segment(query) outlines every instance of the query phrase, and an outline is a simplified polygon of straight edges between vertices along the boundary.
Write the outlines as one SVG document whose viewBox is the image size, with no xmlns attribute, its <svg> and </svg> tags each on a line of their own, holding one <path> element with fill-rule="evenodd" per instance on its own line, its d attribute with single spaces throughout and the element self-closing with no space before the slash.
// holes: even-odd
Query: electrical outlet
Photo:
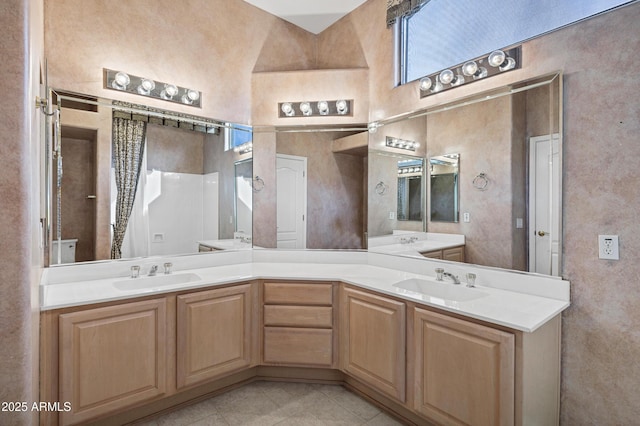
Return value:
<svg viewBox="0 0 640 426">
<path fill-rule="evenodd" d="M 467 223 L 470 222 L 470 213 L 466 212 L 464 213 L 463 214 L 463 222 Z"/>
<path fill-rule="evenodd" d="M 615 260 L 619 260 L 619 246 L 618 235 L 598 235 L 599 251 L 599 259 Z"/>
</svg>

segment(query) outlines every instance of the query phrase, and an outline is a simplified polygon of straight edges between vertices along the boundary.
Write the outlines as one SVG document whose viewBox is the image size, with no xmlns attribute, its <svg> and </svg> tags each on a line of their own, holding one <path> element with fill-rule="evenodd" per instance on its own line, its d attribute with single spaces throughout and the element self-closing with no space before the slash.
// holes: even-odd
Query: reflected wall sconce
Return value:
<svg viewBox="0 0 640 426">
<path fill-rule="evenodd" d="M 120 91 L 168 101 L 200 108 L 201 104 L 202 93 L 196 90 L 182 87 L 171 84 L 133 75 L 120 71 L 104 69 L 104 87 L 108 89 Z"/>
<path fill-rule="evenodd" d="M 341 100 L 324 100 L 309 102 L 311 101 L 293 102 L 284 102 L 278 103 L 279 118 L 294 117 L 323 116 L 349 116 L 353 115 L 352 111 L 353 105 L 353 100 L 339 99 Z"/>
<path fill-rule="evenodd" d="M 507 50 L 497 50 L 476 59 L 467 61 L 454 67 L 437 72 L 420 79 L 419 84 L 420 98 L 421 98 L 482 79 L 491 77 L 521 67 L 521 45 Z"/>
<path fill-rule="evenodd" d="M 419 145 L 417 142 L 386 136 L 386 143 L 385 143 L 387 147 L 406 150 L 414 152 Z"/>
</svg>

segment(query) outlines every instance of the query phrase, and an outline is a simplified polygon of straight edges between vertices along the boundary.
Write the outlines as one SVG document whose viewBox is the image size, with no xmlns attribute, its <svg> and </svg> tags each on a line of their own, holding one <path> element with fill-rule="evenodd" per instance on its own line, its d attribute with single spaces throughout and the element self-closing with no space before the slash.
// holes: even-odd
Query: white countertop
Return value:
<svg viewBox="0 0 640 426">
<path fill-rule="evenodd" d="M 258 247 L 253 247 L 251 242 L 243 242 L 239 239 L 232 239 L 206 240 L 198 241 L 198 244 L 220 250 L 242 250 L 256 248 Z"/>
<path fill-rule="evenodd" d="M 527 332 L 532 332 L 569 306 L 569 282 L 557 278 L 423 258 L 419 259 L 358 251 L 345 251 L 305 250 L 295 251 L 262 249 L 256 250 L 225 251 L 167 258 L 152 258 L 58 266 L 45 269 L 41 285 L 42 311 L 66 307 L 207 287 L 257 279 L 275 279 L 339 281 L 492 323 Z M 468 301 L 452 300 L 414 292 L 395 287 L 394 283 L 413 278 L 433 280 L 435 267 L 442 267 L 463 279 L 465 272 L 474 272 L 477 276 L 475 289 L 467 289 L 464 284 L 455 285 L 457 292 L 480 291 L 483 297 Z M 146 273 L 152 264 L 161 264 L 168 259 L 173 263 L 174 276 L 195 279 L 187 283 L 164 285 L 154 288 L 128 289 L 128 283 L 139 285 L 145 277 L 134 279 L 128 278 L 131 265 L 141 265 L 141 274 Z M 449 282 L 442 282 L 436 286 L 455 286 Z"/>
<path fill-rule="evenodd" d="M 368 240 L 368 250 L 372 252 L 417 257 L 422 257 L 421 253 L 460 246 L 465 244 L 465 236 L 460 234 L 450 234 L 419 232 L 396 232 L 395 234 L 376 237 L 370 237 Z"/>
</svg>

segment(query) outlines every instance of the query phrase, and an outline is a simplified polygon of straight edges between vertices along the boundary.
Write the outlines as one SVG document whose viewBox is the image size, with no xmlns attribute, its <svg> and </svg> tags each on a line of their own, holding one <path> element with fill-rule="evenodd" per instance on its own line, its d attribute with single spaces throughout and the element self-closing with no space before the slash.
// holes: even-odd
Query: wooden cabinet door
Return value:
<svg viewBox="0 0 640 426">
<path fill-rule="evenodd" d="M 252 292 L 252 284 L 247 284 L 177 296 L 177 387 L 182 388 L 251 366 L 251 349 L 252 318 L 251 314 Z"/>
<path fill-rule="evenodd" d="M 341 294 L 341 361 L 344 371 L 370 385 L 379 391 L 401 401 L 405 400 L 406 371 L 405 348 L 405 303 L 349 288 L 343 287 Z"/>
<path fill-rule="evenodd" d="M 167 335 L 166 299 L 163 298 L 59 315 L 60 401 L 71 402 L 71 412 L 60 412 L 60 420 L 63 425 L 74 424 L 151 399 L 166 392 Z"/>
<path fill-rule="evenodd" d="M 450 261 L 463 262 L 465 261 L 464 250 L 464 246 L 459 246 L 461 247 L 456 247 L 448 249 L 442 249 L 442 259 Z"/>
<path fill-rule="evenodd" d="M 416 308 L 414 318 L 414 342 L 413 355 L 415 356 L 414 409 L 439 424 L 448 425 L 471 425 L 475 426 L 494 425 L 512 425 L 514 421 L 514 348 L 515 338 L 513 334 Z"/>
</svg>

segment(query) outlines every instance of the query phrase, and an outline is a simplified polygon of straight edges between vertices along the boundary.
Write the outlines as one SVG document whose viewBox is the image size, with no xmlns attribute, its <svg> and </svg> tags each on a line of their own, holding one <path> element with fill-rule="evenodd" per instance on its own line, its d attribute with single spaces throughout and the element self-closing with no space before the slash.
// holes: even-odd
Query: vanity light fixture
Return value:
<svg viewBox="0 0 640 426">
<path fill-rule="evenodd" d="M 291 117 L 328 116 L 352 115 L 353 100 L 348 100 L 342 99 L 340 100 L 328 100 L 312 101 L 290 102 L 284 102 L 278 103 L 278 113 L 280 118 Z"/>
<path fill-rule="evenodd" d="M 202 92 L 196 90 L 133 75 L 120 71 L 104 69 L 104 87 L 110 89 L 173 102 L 196 107 L 201 107 Z"/>
<path fill-rule="evenodd" d="M 395 138 L 390 136 L 386 136 L 386 140 L 385 144 L 387 147 L 399 149 L 407 150 L 415 152 L 416 148 L 420 145 L 417 142 Z"/>
<path fill-rule="evenodd" d="M 513 48 L 505 50 L 496 50 L 491 53 L 475 59 L 467 61 L 462 64 L 432 74 L 424 77 L 419 80 L 419 87 L 420 97 L 423 98 L 439 92 L 470 83 L 474 81 L 486 78 L 521 67 L 521 45 Z"/>
</svg>

